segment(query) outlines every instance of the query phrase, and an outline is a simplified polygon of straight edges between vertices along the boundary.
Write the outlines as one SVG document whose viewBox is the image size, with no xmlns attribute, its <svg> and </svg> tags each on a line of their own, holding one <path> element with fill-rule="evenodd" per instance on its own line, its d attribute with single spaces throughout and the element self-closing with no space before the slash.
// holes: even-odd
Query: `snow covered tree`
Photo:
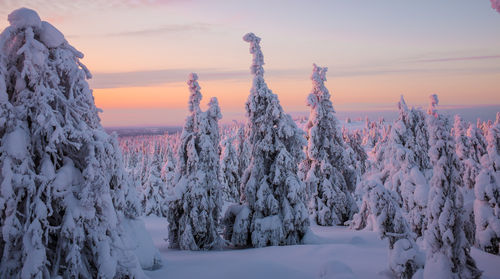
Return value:
<svg viewBox="0 0 500 279">
<path fill-rule="evenodd" d="M 203 250 L 210 249 L 217 245 L 219 240 L 217 229 L 221 205 L 218 172 L 219 159 L 218 154 L 218 121 L 221 117 L 216 99 L 211 101 L 207 112 L 202 112 L 200 108 L 201 95 L 197 75 L 193 72 L 189 77 L 188 84 L 190 92 L 189 107 L 191 114 L 187 118 L 181 136 L 175 178 L 176 183 L 174 191 L 175 196 L 168 202 L 169 211 L 167 215 L 169 223 L 169 247 L 187 250 Z"/>
<path fill-rule="evenodd" d="M 175 168 L 176 162 L 173 149 L 171 145 L 169 145 L 171 144 L 167 145 L 167 149 L 165 157 L 166 157 L 166 160 L 163 167 L 162 166 L 161 175 L 162 179 L 166 185 L 167 193 L 171 193 L 173 191 L 174 185 Z"/>
<path fill-rule="evenodd" d="M 462 120 L 460 116 L 456 114 L 452 131 L 455 142 L 455 149 L 457 156 L 461 163 L 459 169 L 462 182 L 459 189 L 461 192 L 464 199 L 465 216 L 468 218 L 464 218 L 464 231 L 469 243 L 474 244 L 475 240 L 475 226 L 473 210 L 473 206 L 475 198 L 474 191 L 474 187 L 475 181 L 480 169 L 480 163 L 476 153 L 472 146 L 472 139 L 466 135 L 466 125 Z"/>
<path fill-rule="evenodd" d="M 318 67 L 314 64 L 311 79 L 313 83 L 313 89 L 307 100 L 311 110 L 310 116 L 306 128 L 308 143 L 306 147 L 306 159 L 301 163 L 301 167 L 306 185 L 309 202 L 309 209 L 310 213 L 319 225 L 341 225 L 351 217 L 358 210 L 350 189 L 355 187 L 347 184 L 355 184 L 352 180 L 353 172 L 349 165 L 348 156 L 346 152 L 346 146 L 339 128 L 338 123 L 328 90 L 325 86 L 327 68 Z"/>
<path fill-rule="evenodd" d="M 238 155 L 236 150 L 233 145 L 234 137 L 227 137 L 222 143 L 222 150 L 220 162 L 221 163 L 219 176 L 222 187 L 222 192 L 223 200 L 233 202 L 239 202 L 240 198 L 240 194 L 239 190 L 240 184 L 240 177 L 238 171 Z"/>
<path fill-rule="evenodd" d="M 363 145 L 368 147 L 369 148 L 373 148 L 381 139 L 380 129 L 376 121 L 371 122 L 367 117 L 365 124 L 365 126 L 363 130 L 364 136 L 362 143 Z"/>
<path fill-rule="evenodd" d="M 356 130 L 351 132 L 347 129 L 343 128 L 342 133 L 345 142 L 349 147 L 347 150 L 350 161 L 354 164 L 354 168 L 356 172 L 356 175 L 359 179 L 366 171 L 366 164 L 368 156 L 365 150 L 362 145 L 362 137 L 360 131 Z"/>
<path fill-rule="evenodd" d="M 237 141 L 238 163 L 238 173 L 241 179 L 250 162 L 250 153 L 251 151 L 249 145 L 248 138 L 246 134 L 245 126 L 241 126 L 238 130 L 237 135 Z M 240 192 L 242 192 L 241 190 L 240 188 Z"/>
<path fill-rule="evenodd" d="M 433 168 L 433 173 L 430 183 L 429 199 L 427 209 L 428 225 L 425 234 L 427 253 L 424 274 L 424 278 L 479 278 L 482 272 L 478 269 L 474 260 L 470 255 L 470 245 L 465 236 L 463 229 L 464 219 L 463 198 L 459 189 L 461 181 L 459 170 L 461 164 L 454 151 L 454 142 L 450 132 L 449 120 L 436 112 L 436 106 L 438 102 L 437 95 L 431 95 L 430 99 L 431 103 L 428 111 L 429 141 L 430 146 L 429 155 Z"/>
<path fill-rule="evenodd" d="M 425 142 L 428 138 L 425 121 L 425 114 L 420 110 L 413 108 L 409 109 L 402 95 L 398 104 L 399 110 L 399 116 L 392 126 L 388 139 L 385 144 L 377 151 L 381 153 L 380 167 L 381 179 L 385 187 L 390 190 L 398 204 L 403 209 L 403 213 L 413 231 L 420 237 L 425 229 L 426 223 L 426 210 L 428 191 L 428 185 L 425 174 L 430 166 L 428 156 L 425 152 L 428 150 L 428 143 Z"/>
<path fill-rule="evenodd" d="M 166 217 L 166 206 L 165 206 L 167 195 L 167 191 L 166 186 L 164 182 L 161 177 L 162 162 L 160 145 L 157 143 L 155 144 L 150 167 L 148 169 L 149 172 L 148 177 L 143 187 L 142 197 L 141 202 L 143 211 L 146 216 L 153 214 L 154 215 L 162 217 Z"/>
<path fill-rule="evenodd" d="M 474 211 L 476 228 L 476 242 L 477 246 L 487 252 L 494 254 L 499 254 L 500 246 L 500 113 L 497 113 L 496 121 L 489 129 L 486 137 L 487 145 L 487 153 L 481 159 L 482 169 L 476 178 L 475 191 Z"/>
<path fill-rule="evenodd" d="M 471 158 L 472 159 L 477 162 L 480 162 L 482 157 L 487 153 L 486 146 L 486 140 L 483 133 L 482 134 L 482 130 L 472 123 L 469 123 L 468 130 L 467 128 L 466 134 L 469 139 L 470 148 L 471 148 L 470 154 Z"/>
<path fill-rule="evenodd" d="M 263 56 L 260 46 L 260 38 L 249 32 L 242 38 L 250 44 L 250 53 L 254 55 L 250 73 L 254 74 L 253 84 L 246 106 L 248 121 L 248 134 L 251 151 L 251 160 L 242 178 L 242 197 L 243 205 L 229 208 L 223 221 L 225 228 L 225 238 L 236 246 L 248 246 L 261 247 L 269 245 L 288 245 L 300 243 L 309 226 L 308 212 L 305 203 L 305 185 L 297 176 L 298 164 L 304 158 L 303 147 L 305 143 L 304 133 L 298 128 L 290 116 L 284 112 L 277 97 L 267 86 L 264 79 Z"/>
<path fill-rule="evenodd" d="M 22 8 L 12 12 L 8 17 L 10 24 L 0 35 L 0 73 L 2 77 L 0 84 L 0 104 L 6 108 L 14 108 L 0 118 L 1 137 L 0 142 L 0 277 L 7 278 L 135 278 L 144 276 L 139 261 L 129 240 L 131 233 L 126 227 L 141 213 L 135 191 L 128 181 L 116 139 L 108 135 L 101 126 L 94 100 L 86 79 L 92 77 L 80 60 L 84 56 L 67 42 L 61 32 L 49 23 L 41 20 L 35 11 Z"/>
<path fill-rule="evenodd" d="M 358 190 L 364 193 L 363 197 L 362 206 L 359 213 L 355 214 L 350 227 L 359 230 L 368 227 L 378 232 L 381 238 L 387 238 L 389 241 L 389 268 L 396 278 L 411 278 L 424 264 L 424 260 L 414 240 L 413 233 L 409 226 L 392 194 L 382 184 L 380 180 L 375 176 L 371 176 L 365 178 L 358 186 Z"/>
</svg>

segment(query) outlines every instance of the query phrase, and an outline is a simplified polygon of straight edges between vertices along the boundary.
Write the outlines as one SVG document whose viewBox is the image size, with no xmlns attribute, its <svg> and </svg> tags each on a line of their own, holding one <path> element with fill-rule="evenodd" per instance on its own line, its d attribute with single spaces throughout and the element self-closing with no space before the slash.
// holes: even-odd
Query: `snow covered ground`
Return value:
<svg viewBox="0 0 500 279">
<path fill-rule="evenodd" d="M 168 249 L 168 245 L 165 239 L 167 235 L 167 222 L 165 218 L 151 217 L 144 217 L 145 224 L 153 239 L 155 245 L 160 251 L 164 260 L 162 269 L 145 272 L 151 278 L 202 278 L 207 279 L 236 278 L 240 279 L 251 278 L 296 279 L 303 278 L 391 278 L 385 273 L 388 249 L 386 241 L 379 239 L 377 233 L 369 231 L 354 231 L 344 227 L 329 227 L 311 226 L 312 233 L 306 236 L 307 245 L 264 247 L 266 248 L 231 249 L 211 251 L 185 251 Z M 473 248 L 472 255 L 475 259 L 480 269 L 484 271 L 483 278 L 500 278 L 500 256 L 494 256 Z"/>
</svg>

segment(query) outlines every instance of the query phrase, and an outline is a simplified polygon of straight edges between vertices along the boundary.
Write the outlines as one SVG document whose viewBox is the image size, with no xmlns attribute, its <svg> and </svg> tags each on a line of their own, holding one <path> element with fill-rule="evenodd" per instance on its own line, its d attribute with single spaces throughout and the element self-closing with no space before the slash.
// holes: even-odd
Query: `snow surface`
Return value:
<svg viewBox="0 0 500 279">
<path fill-rule="evenodd" d="M 288 279 L 301 278 L 389 278 L 387 269 L 388 251 L 388 241 L 380 240 L 377 232 L 369 231 L 354 231 L 348 228 L 335 226 L 329 227 L 323 227 L 311 225 L 311 231 L 304 237 L 305 245 L 273 246 L 262 248 L 236 249 L 229 249 L 210 251 L 185 251 L 169 249 L 166 241 L 168 224 L 165 218 L 153 217 L 144 217 L 146 228 L 152 236 L 154 244 L 160 251 L 164 259 L 162 269 L 144 272 L 151 278 L 181 278 L 185 279 L 194 278 L 214 279 L 227 278 L 270 278 L 277 279 L 284 278 Z M 479 268 L 484 271 L 482 278 L 500 278 L 498 267 L 500 263 L 500 257 L 483 252 L 475 248 L 470 248 Z"/>
</svg>

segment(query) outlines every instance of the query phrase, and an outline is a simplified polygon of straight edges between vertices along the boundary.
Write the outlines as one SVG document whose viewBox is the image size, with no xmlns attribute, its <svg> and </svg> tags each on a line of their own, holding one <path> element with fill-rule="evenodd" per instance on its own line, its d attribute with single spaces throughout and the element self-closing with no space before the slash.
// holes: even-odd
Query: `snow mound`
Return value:
<svg viewBox="0 0 500 279">
<path fill-rule="evenodd" d="M 134 245 L 132 248 L 139 261 L 142 268 L 148 270 L 154 270 L 160 268 L 162 264 L 161 256 L 157 248 L 156 248 L 148 231 L 147 231 L 143 220 L 137 219 L 125 219 L 123 226 L 124 230 L 128 232 L 127 236 L 131 239 L 124 239 L 124 243 L 127 245 Z"/>
<path fill-rule="evenodd" d="M 41 28 L 42 28 L 40 35 L 40 41 L 44 43 L 48 48 L 54 48 L 59 46 L 65 42 L 66 41 L 64 36 L 59 30 L 49 23 L 45 21 L 44 20 L 41 24 Z"/>
<path fill-rule="evenodd" d="M 8 21 L 10 22 L 11 26 L 17 29 L 23 28 L 26 27 L 30 27 L 41 28 L 42 23 L 40 18 L 36 11 L 26 8 L 21 8 L 16 10 L 15 10 L 8 15 Z"/>
<path fill-rule="evenodd" d="M 323 265 L 320 270 L 319 277 L 319 278 L 326 279 L 333 278 L 337 279 L 341 278 L 345 279 L 356 278 L 351 268 L 345 264 L 341 262 L 337 261 L 331 261 L 324 264 Z"/>
<path fill-rule="evenodd" d="M 13 131 L 5 135 L 4 143 L 7 154 L 19 160 L 24 159 L 27 155 L 28 147 L 28 136 L 24 130 L 20 128 L 18 128 Z"/>
</svg>

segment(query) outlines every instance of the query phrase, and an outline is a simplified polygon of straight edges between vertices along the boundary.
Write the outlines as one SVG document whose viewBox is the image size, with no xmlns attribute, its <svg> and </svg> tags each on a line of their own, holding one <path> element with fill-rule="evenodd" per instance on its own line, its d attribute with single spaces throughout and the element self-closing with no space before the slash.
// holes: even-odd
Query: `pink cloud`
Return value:
<svg viewBox="0 0 500 279">
<path fill-rule="evenodd" d="M 457 57 L 450 57 L 442 58 L 428 59 L 424 59 L 416 60 L 416 62 L 439 62 L 458 61 L 477 60 L 479 60 L 500 59 L 500 55 L 489 55 L 485 56 L 477 56 Z"/>
</svg>

